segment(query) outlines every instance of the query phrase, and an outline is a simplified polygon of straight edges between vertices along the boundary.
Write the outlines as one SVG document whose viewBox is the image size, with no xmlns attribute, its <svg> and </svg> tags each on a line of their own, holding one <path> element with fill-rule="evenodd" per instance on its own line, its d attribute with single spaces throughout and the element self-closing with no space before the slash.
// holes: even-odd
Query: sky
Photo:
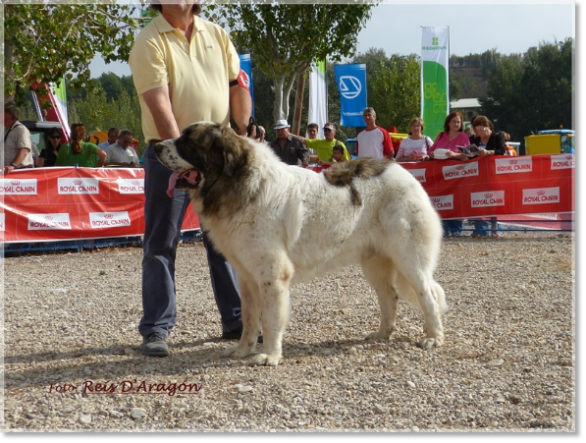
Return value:
<svg viewBox="0 0 586 443">
<path fill-rule="evenodd" d="M 493 49 L 502 54 L 521 53 L 544 42 L 551 43 L 575 36 L 575 1 L 565 0 L 479 0 L 472 2 L 468 0 L 449 0 L 445 1 L 433 0 L 383 0 L 383 3 L 373 9 L 371 17 L 358 36 L 357 53 L 362 53 L 371 48 L 383 49 L 388 56 L 395 54 L 404 55 L 419 54 L 421 45 L 421 26 L 450 26 L 450 53 L 461 56 L 481 53 Z M 98 77 L 104 72 L 113 72 L 120 76 L 131 75 L 127 63 L 113 63 L 106 65 L 98 56 L 90 66 L 93 77 Z"/>
</svg>

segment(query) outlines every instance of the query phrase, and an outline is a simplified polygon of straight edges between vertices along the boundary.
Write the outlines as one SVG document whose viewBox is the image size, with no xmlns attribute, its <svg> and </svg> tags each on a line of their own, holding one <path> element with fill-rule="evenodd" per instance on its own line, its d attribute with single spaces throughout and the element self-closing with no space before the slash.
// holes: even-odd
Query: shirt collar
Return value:
<svg viewBox="0 0 586 443">
<path fill-rule="evenodd" d="M 173 32 L 176 28 L 173 27 L 164 17 L 160 12 L 159 15 L 152 20 L 152 22 L 157 29 L 160 34 L 169 32 Z M 194 14 L 194 32 L 198 32 L 201 31 L 201 27 L 198 21 L 202 19 Z"/>
</svg>

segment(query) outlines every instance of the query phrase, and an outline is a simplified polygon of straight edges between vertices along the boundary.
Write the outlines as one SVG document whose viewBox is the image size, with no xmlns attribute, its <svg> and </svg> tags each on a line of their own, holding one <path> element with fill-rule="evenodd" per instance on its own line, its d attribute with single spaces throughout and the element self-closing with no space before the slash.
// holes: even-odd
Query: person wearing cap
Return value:
<svg viewBox="0 0 586 443">
<path fill-rule="evenodd" d="M 289 130 L 290 126 L 285 119 L 280 119 L 274 128 L 277 132 L 277 139 L 271 143 L 269 145 L 280 159 L 284 162 L 290 165 L 300 165 L 307 168 L 309 157 L 308 152 L 300 140 L 292 135 Z"/>
<path fill-rule="evenodd" d="M 346 147 L 341 141 L 335 139 L 336 131 L 336 124 L 329 122 L 324 125 L 323 128 L 325 139 L 312 139 L 296 136 L 309 148 L 315 150 L 318 156 L 318 162 L 328 162 L 332 159 L 334 146 L 341 145 L 344 150 L 344 160 L 351 160 L 351 156 Z"/>
<path fill-rule="evenodd" d="M 376 112 L 372 107 L 368 107 L 363 110 L 363 118 L 366 125 L 366 129 L 359 133 L 357 137 L 357 147 L 358 157 L 368 157 L 378 159 L 386 158 L 391 159 L 394 157 L 394 150 L 391 138 L 386 130 L 376 125 Z"/>
</svg>

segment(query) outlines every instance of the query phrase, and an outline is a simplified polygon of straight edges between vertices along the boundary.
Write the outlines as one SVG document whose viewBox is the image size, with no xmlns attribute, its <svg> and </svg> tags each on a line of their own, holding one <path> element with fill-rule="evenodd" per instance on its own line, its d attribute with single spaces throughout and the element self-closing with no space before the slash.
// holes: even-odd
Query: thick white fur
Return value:
<svg viewBox="0 0 586 443">
<path fill-rule="evenodd" d="M 348 186 L 337 187 L 327 182 L 323 174 L 285 164 L 277 158 L 269 147 L 243 138 L 242 143 L 248 143 L 255 152 L 250 166 L 251 174 L 243 184 L 253 193 L 260 191 L 260 196 L 253 203 L 229 217 L 206 216 L 197 190 L 192 191 L 194 207 L 213 242 L 235 268 L 240 282 L 242 299 L 243 335 L 238 345 L 227 350 L 226 356 L 244 357 L 254 353 L 257 335 L 261 329 L 264 336 L 264 352 L 253 357 L 253 364 L 277 365 L 282 357 L 282 337 L 289 318 L 289 290 L 291 285 L 340 268 L 352 263 L 360 263 L 366 278 L 376 291 L 381 309 L 381 321 L 379 330 L 368 335 L 368 339 L 388 339 L 395 328 L 398 297 L 422 309 L 424 317 L 424 336 L 420 345 L 426 349 L 442 345 L 444 341 L 442 315 L 446 308 L 444 291 L 433 277 L 442 242 L 442 227 L 438 216 L 421 184 L 399 164 L 391 163 L 382 175 L 366 179 L 355 178 L 353 184 L 363 203 L 353 206 Z M 159 157 L 164 162 L 164 152 Z"/>
</svg>

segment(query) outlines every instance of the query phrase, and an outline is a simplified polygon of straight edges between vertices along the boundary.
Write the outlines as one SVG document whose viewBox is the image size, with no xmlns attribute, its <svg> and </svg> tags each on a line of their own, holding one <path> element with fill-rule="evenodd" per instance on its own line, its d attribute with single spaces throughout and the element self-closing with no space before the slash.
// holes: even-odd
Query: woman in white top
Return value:
<svg viewBox="0 0 586 443">
<path fill-rule="evenodd" d="M 423 135 L 424 123 L 421 118 L 415 117 L 409 123 L 410 136 L 402 140 L 396 157 L 396 161 L 401 162 L 409 162 L 429 160 L 428 149 L 433 146 L 433 141 L 427 136 Z"/>
</svg>

